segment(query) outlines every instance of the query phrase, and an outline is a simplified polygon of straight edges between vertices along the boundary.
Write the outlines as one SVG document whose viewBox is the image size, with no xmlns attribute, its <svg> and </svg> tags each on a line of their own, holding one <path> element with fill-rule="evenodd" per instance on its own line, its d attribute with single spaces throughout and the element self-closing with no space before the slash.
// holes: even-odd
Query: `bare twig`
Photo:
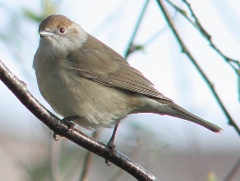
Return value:
<svg viewBox="0 0 240 181">
<path fill-rule="evenodd" d="M 195 59 L 186 46 L 179 34 L 168 11 L 167 10 L 163 2 L 163 0 L 156 0 L 156 1 L 158 4 L 169 26 L 183 51 L 191 61 L 205 81 L 216 100 L 222 110 L 224 114 L 228 120 L 228 124 L 234 127 L 234 128 L 240 136 L 240 129 L 231 116 L 224 105 L 215 89 L 213 85 L 205 73 L 199 65 Z"/>
<path fill-rule="evenodd" d="M 222 56 L 225 61 L 232 67 L 236 74 L 240 75 L 238 71 L 234 66 L 233 64 L 237 65 L 236 66 L 240 63 L 239 62 L 238 60 L 235 60 L 227 56 L 218 48 L 217 47 L 213 42 L 211 38 L 211 36 L 202 25 L 192 9 L 190 3 L 189 4 L 186 0 L 182 0 L 187 6 L 190 11 L 191 15 L 193 18 L 195 22 L 195 23 L 199 29 L 202 34 L 207 38 L 209 42 L 211 47 L 221 56 Z"/>
<path fill-rule="evenodd" d="M 193 18 L 198 28 L 197 28 L 208 41 L 211 47 L 222 57 L 225 62 L 227 62 L 237 75 L 238 77 L 238 84 L 239 100 L 240 102 L 240 62 L 239 60 L 235 60 L 225 55 L 213 42 L 210 35 L 206 30 L 201 24 L 199 20 L 192 9 L 191 5 L 186 1 L 188 0 L 183 0 L 183 1 L 187 6 L 190 11 L 191 15 Z"/>
<path fill-rule="evenodd" d="M 182 0 L 186 5 L 190 12 L 193 19 L 193 20 L 187 15 L 186 11 L 185 11 L 174 4 L 169 0 L 166 0 L 169 4 L 170 5 L 186 19 L 192 26 L 198 30 L 209 43 L 212 48 L 227 62 L 238 76 L 240 76 L 239 66 L 240 62 L 240 61 L 233 59 L 225 55 L 216 45 L 212 40 L 212 37 L 202 25 L 197 17 L 194 12 L 190 4 L 186 0 Z"/>
<path fill-rule="evenodd" d="M 230 170 L 230 171 L 226 177 L 223 181 L 231 181 L 233 179 L 240 167 L 240 156 L 237 161 L 234 165 Z"/>
<path fill-rule="evenodd" d="M 140 14 L 139 19 L 138 19 L 135 27 L 131 37 L 127 48 L 124 56 L 125 58 L 125 59 L 132 53 L 137 50 L 137 49 L 133 42 L 139 29 L 141 23 L 144 15 L 146 11 L 148 5 L 150 1 L 151 0 L 146 0 L 142 10 Z"/>
<path fill-rule="evenodd" d="M 104 144 L 84 134 L 76 129 L 69 131 L 68 126 L 60 122 L 62 121 L 54 115 L 42 105 L 38 101 L 27 89 L 26 84 L 20 80 L 4 65 L 2 61 L 0 61 L 0 79 L 12 92 L 22 103 L 25 107 L 41 121 L 58 135 L 62 135 L 76 144 L 110 161 L 130 174 L 134 177 L 139 180 L 154 181 L 158 181 L 158 179 L 148 171 L 144 168 L 135 162 L 118 151 L 113 154 L 111 150 Z"/>
</svg>

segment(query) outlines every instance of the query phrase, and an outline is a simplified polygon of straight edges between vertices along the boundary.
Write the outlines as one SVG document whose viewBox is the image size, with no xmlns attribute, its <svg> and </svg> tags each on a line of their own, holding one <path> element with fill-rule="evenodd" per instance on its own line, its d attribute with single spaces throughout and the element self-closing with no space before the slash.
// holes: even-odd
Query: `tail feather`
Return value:
<svg viewBox="0 0 240 181">
<path fill-rule="evenodd" d="M 180 119 L 184 119 L 192 122 L 202 126 L 214 132 L 220 132 L 222 129 L 216 125 L 205 120 L 189 112 L 183 108 L 173 102 L 169 101 L 161 100 L 157 101 L 161 103 L 167 102 L 165 103 L 174 110 L 176 111 L 174 113 L 172 112 L 168 114 L 168 115 L 180 118 Z"/>
</svg>

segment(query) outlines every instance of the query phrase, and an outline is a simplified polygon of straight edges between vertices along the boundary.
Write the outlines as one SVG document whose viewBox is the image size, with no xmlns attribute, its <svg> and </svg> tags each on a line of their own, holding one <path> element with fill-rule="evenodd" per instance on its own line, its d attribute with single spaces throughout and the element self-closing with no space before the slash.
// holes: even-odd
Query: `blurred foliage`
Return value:
<svg viewBox="0 0 240 181">
<path fill-rule="evenodd" d="M 76 147 L 70 146 L 69 145 L 59 149 L 56 153 L 52 155 L 48 155 L 45 159 L 41 160 L 40 160 L 34 164 L 31 164 L 31 168 L 30 173 L 31 173 L 31 177 L 29 177 L 29 181 L 36 181 L 58 180 L 74 180 L 73 176 L 75 176 L 79 171 L 79 174 L 81 169 L 81 164 L 85 154 L 85 150 L 81 149 L 78 148 L 80 147 Z M 60 153 L 59 158 L 56 164 L 52 164 L 50 163 L 51 161 L 50 157 L 54 157 L 55 156 Z M 65 142 L 65 139 L 60 142 Z M 61 144 L 59 142 L 55 144 Z M 56 172 L 54 175 L 54 170 Z M 47 144 L 46 147 L 48 146 Z"/>
<path fill-rule="evenodd" d="M 40 22 L 47 16 L 53 14 L 57 13 L 61 2 L 61 0 L 54 0 L 56 1 L 52 0 L 41 0 L 41 2 L 42 12 L 40 14 L 36 14 L 36 12 L 30 9 L 25 8 L 21 9 L 23 10 L 23 12 L 27 18 L 34 21 L 39 23 Z"/>
<path fill-rule="evenodd" d="M 213 172 L 209 172 L 208 176 L 207 181 L 219 181 L 216 176 Z"/>
</svg>

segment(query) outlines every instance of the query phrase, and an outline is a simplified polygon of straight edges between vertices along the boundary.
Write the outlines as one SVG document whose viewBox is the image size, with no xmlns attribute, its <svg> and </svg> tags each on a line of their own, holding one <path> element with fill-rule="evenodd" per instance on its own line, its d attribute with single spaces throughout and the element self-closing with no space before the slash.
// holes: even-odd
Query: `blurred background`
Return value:
<svg viewBox="0 0 240 181">
<path fill-rule="evenodd" d="M 34 54 L 38 46 L 39 39 L 38 26 L 43 18 L 51 14 L 63 14 L 81 25 L 85 30 L 105 43 L 122 55 L 125 56 L 138 22 L 141 22 L 133 41 L 134 51 L 127 58 L 130 64 L 141 71 L 149 79 L 153 82 L 158 90 L 191 112 L 221 127 L 223 131 L 219 134 L 213 133 L 200 126 L 172 117 L 149 114 L 142 114 L 132 115 L 121 121 L 116 140 L 117 149 L 137 162 L 147 169 L 161 180 L 173 181 L 180 180 L 188 181 L 192 180 L 201 181 L 231 180 L 236 181 L 240 180 L 240 146 L 239 135 L 236 130 L 228 124 L 228 120 L 204 80 L 188 57 L 183 52 L 181 47 L 167 24 L 157 3 L 153 0 L 132 0 L 128 1 L 116 0 L 104 0 L 100 1 L 88 0 L 44 0 L 26 1 L 9 0 L 0 2 L 0 58 L 14 74 L 26 83 L 29 90 L 43 105 L 52 110 L 39 93 L 32 64 Z M 52 139 L 52 132 L 29 112 L 6 87 L 1 81 L 0 83 L 0 180 L 17 181 L 45 181 L 80 180 L 87 151 L 82 148 L 63 138 L 57 142 Z M 240 60 L 239 44 L 240 40 L 240 1 L 236 0 L 201 1 L 193 0 L 188 1 L 201 24 L 211 36 L 211 40 L 224 55 L 221 55 L 210 46 L 209 40 L 184 17 L 194 21 L 185 1 L 178 0 L 164 1 L 164 3 L 174 21 L 178 32 L 186 45 L 211 82 L 227 110 L 237 125 L 240 125 L 240 109 L 239 76 L 236 70 L 240 68 L 234 63 Z M 93 156 L 88 172 L 86 180 L 136 180 L 131 176 L 113 165 L 106 166 L 103 159 L 97 156 Z M 113 129 L 103 129 L 99 134 L 98 140 L 106 143 L 110 137 Z M 91 135 L 92 131 L 78 128 L 85 133 Z M 232 61 L 226 62 L 225 57 L 231 57 Z M 139 21 L 141 14 L 143 18 Z"/>
</svg>

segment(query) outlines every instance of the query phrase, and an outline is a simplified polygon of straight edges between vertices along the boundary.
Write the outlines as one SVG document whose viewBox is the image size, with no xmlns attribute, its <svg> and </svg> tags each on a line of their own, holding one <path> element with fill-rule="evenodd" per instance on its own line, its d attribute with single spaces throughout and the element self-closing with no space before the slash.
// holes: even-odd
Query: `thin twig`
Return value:
<svg viewBox="0 0 240 181">
<path fill-rule="evenodd" d="M 234 165 L 230 170 L 230 171 L 226 177 L 223 181 L 231 181 L 233 179 L 240 167 L 240 156 L 237 161 Z"/>
<path fill-rule="evenodd" d="M 140 14 L 139 19 L 137 21 L 136 25 L 134 29 L 131 37 L 127 48 L 125 53 L 124 57 L 126 60 L 128 56 L 136 50 L 136 48 L 134 44 L 133 43 L 134 40 L 136 36 L 138 31 L 143 18 L 146 11 L 148 5 L 150 1 L 151 0 L 146 0 L 142 10 Z"/>
<path fill-rule="evenodd" d="M 4 62 L 0 61 L 0 79 L 12 92 L 26 108 L 55 133 L 63 136 L 70 140 L 76 144 L 110 161 L 114 164 L 123 169 L 134 177 L 139 180 L 154 181 L 158 181 L 158 179 L 148 171 L 144 168 L 129 158 L 127 157 L 117 150 L 116 150 L 114 154 L 112 152 L 106 145 L 84 134 L 78 130 L 73 128 L 70 132 L 67 125 L 62 123 L 60 119 L 58 118 L 48 110 L 28 91 L 25 83 L 17 78 L 3 63 Z"/>
<path fill-rule="evenodd" d="M 182 0 L 186 5 L 190 12 L 193 19 L 193 20 L 187 15 L 186 11 L 185 11 L 174 4 L 169 0 L 166 0 L 169 4 L 170 5 L 184 17 L 192 26 L 198 30 L 209 43 L 212 48 L 227 62 L 238 76 L 240 76 L 239 66 L 240 62 L 240 61 L 236 60 L 233 59 L 227 56 L 213 43 L 212 38 L 212 37 L 202 25 L 192 9 L 190 3 L 189 4 L 186 0 Z"/>
<path fill-rule="evenodd" d="M 80 178 L 79 180 L 82 181 L 86 181 L 87 179 L 88 174 L 90 169 L 90 165 L 91 167 L 93 157 L 93 153 L 88 151 L 83 162 L 83 169 L 81 173 Z M 101 132 L 97 131 L 94 131 L 92 135 L 92 138 L 97 139 L 99 137 L 99 133 Z"/>
<path fill-rule="evenodd" d="M 205 37 L 207 38 L 209 42 L 211 47 L 221 56 L 222 56 L 225 61 L 232 67 L 236 74 L 240 75 L 238 71 L 234 65 L 232 64 L 238 65 L 239 63 L 239 61 L 233 59 L 227 56 L 218 48 L 217 47 L 213 42 L 211 36 L 201 24 L 199 20 L 192 9 L 190 3 L 189 3 L 185 0 L 183 0 L 183 1 L 187 6 L 190 11 L 191 15 L 194 19 L 197 26 L 204 36 Z"/>
<path fill-rule="evenodd" d="M 188 0 L 183 0 L 183 1 L 187 6 L 198 28 L 198 29 L 202 34 L 208 41 L 211 47 L 222 57 L 225 62 L 227 62 L 237 75 L 238 77 L 238 84 L 239 100 L 240 102 L 240 62 L 239 60 L 235 60 L 225 55 L 213 42 L 210 35 L 202 25 L 192 9 L 191 5 L 186 1 Z"/>
<path fill-rule="evenodd" d="M 186 11 L 180 8 L 172 2 L 169 0 L 164 0 L 172 7 L 186 19 L 191 25 L 199 31 L 199 29 L 195 23 L 191 18 L 188 17 L 190 16 L 188 16 Z M 200 32 L 202 33 L 201 30 Z"/>
<path fill-rule="evenodd" d="M 167 32 L 168 28 L 166 25 L 165 27 L 164 27 L 150 37 L 146 42 L 141 45 L 144 47 L 145 47 L 152 43 L 154 41 L 161 35 L 166 32 Z"/>
<path fill-rule="evenodd" d="M 163 0 L 156 0 L 156 1 L 158 4 L 169 26 L 183 51 L 191 61 L 198 71 L 203 78 L 210 90 L 214 96 L 217 102 L 222 110 L 224 114 L 228 120 L 228 124 L 234 127 L 234 128 L 240 136 L 240 129 L 231 116 L 228 112 L 226 108 L 220 98 L 213 85 L 205 73 L 199 65 L 195 59 L 186 46 L 179 34 L 168 11 L 167 10 L 163 2 Z"/>
</svg>

